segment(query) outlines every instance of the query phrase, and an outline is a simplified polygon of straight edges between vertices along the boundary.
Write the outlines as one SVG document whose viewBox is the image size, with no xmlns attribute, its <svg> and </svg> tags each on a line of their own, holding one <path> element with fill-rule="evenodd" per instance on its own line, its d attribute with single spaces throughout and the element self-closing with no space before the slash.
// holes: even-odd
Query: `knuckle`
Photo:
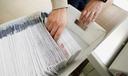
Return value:
<svg viewBox="0 0 128 76">
<path fill-rule="evenodd" d="M 60 32 L 58 32 L 57 34 L 56 32 L 56 37 L 59 37 L 60 36 Z"/>
</svg>

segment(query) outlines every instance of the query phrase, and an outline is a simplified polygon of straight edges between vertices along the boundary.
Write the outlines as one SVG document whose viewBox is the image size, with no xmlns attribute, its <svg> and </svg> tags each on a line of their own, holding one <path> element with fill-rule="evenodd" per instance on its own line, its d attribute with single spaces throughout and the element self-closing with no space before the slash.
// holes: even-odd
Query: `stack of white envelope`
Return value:
<svg viewBox="0 0 128 76">
<path fill-rule="evenodd" d="M 69 62 L 71 62 L 77 55 L 80 52 L 81 48 L 73 38 L 68 31 L 68 29 L 65 29 L 60 38 L 56 43 L 47 30 L 43 21 L 44 18 L 41 17 L 40 13 L 29 16 L 23 17 L 19 19 L 17 19 L 8 23 L 7 23 L 0 25 L 0 76 L 46 76 L 57 75 L 58 71 L 59 70 L 63 67 Z"/>
</svg>

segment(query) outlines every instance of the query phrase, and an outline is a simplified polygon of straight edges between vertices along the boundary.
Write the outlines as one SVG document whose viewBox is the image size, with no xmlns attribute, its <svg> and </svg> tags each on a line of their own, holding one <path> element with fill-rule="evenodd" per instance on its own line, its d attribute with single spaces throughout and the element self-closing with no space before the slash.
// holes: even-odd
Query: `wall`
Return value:
<svg viewBox="0 0 128 76">
<path fill-rule="evenodd" d="M 30 14 L 34 12 L 41 11 L 41 10 L 44 11 L 50 11 L 51 7 L 51 3 L 50 0 L 0 0 L 0 24 L 5 22 L 19 17 L 22 16 Z"/>
</svg>

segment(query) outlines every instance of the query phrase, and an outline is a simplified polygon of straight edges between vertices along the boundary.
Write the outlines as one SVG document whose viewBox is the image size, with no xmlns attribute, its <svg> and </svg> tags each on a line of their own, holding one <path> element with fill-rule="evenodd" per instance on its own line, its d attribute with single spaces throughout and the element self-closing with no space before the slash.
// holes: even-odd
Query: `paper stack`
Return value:
<svg viewBox="0 0 128 76">
<path fill-rule="evenodd" d="M 38 14 L 30 15 L 32 16 L 23 17 L 14 21 L 0 25 L 0 76 L 53 76 L 58 74 L 58 70 L 59 70 L 66 65 L 66 64 L 71 62 L 77 55 L 80 51 L 81 49 L 79 45 L 77 43 L 72 37 L 68 31 L 68 29 L 65 29 L 59 40 L 56 43 L 49 33 L 46 28 L 44 23 L 45 13 L 41 13 L 43 14 L 41 16 L 39 12 Z"/>
</svg>

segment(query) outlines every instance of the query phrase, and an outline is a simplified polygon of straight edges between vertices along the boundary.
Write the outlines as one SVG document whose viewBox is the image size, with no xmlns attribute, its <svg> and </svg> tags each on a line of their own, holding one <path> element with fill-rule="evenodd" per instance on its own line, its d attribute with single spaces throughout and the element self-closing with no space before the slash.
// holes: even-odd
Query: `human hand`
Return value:
<svg viewBox="0 0 128 76">
<path fill-rule="evenodd" d="M 82 12 L 80 17 L 79 20 L 80 23 L 86 26 L 88 24 L 91 22 L 95 21 L 95 20 L 99 14 L 102 10 L 104 6 L 105 3 L 102 2 L 98 0 L 90 0 L 90 1 L 86 6 Z M 83 27 L 85 26 L 80 26 Z"/>
<path fill-rule="evenodd" d="M 56 9 L 52 11 L 48 17 L 48 22 L 47 20 L 46 26 L 49 32 L 53 38 L 57 41 L 64 29 L 67 24 L 67 9 L 65 8 L 59 8 L 61 9 Z"/>
</svg>

